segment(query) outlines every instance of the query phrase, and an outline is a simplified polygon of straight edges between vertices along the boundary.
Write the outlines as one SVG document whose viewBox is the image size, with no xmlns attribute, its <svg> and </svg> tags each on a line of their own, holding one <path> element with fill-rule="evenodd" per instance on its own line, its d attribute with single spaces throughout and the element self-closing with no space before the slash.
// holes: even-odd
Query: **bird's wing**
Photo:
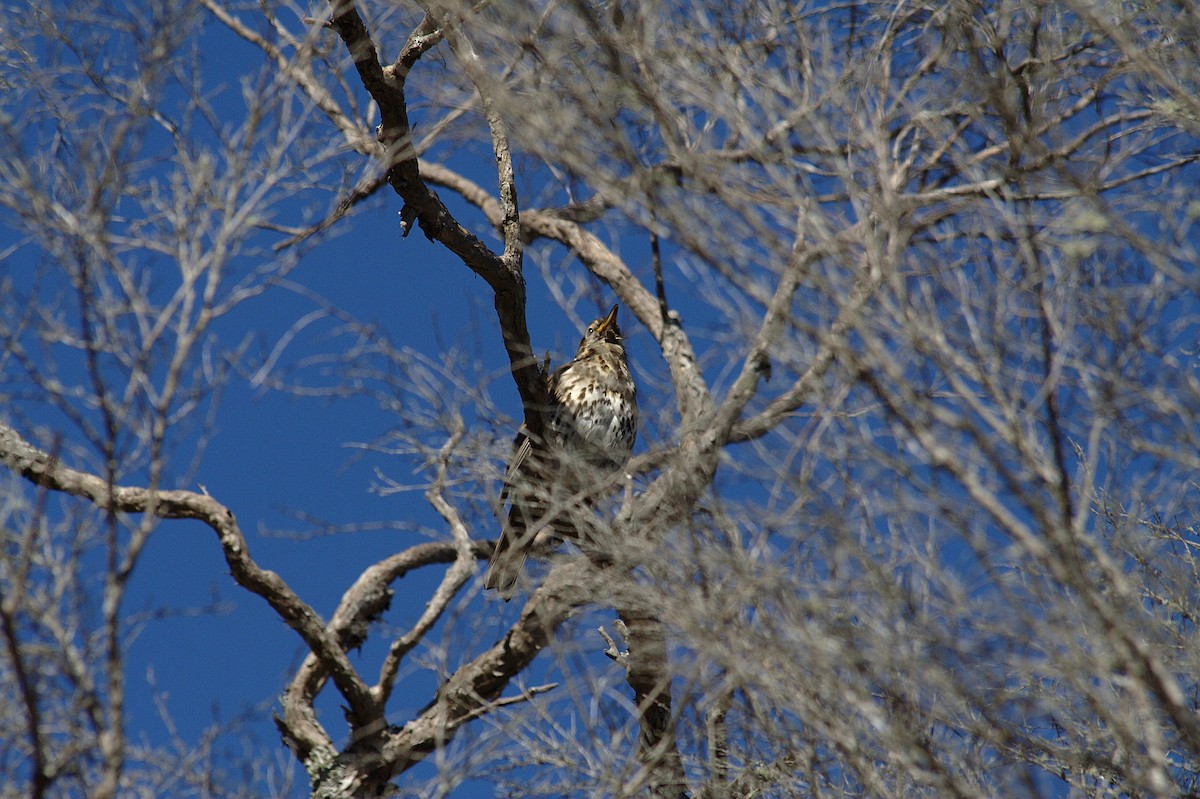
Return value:
<svg viewBox="0 0 1200 799">
<path fill-rule="evenodd" d="M 506 469 L 503 486 L 498 500 L 493 509 L 495 516 L 500 515 L 513 487 L 521 474 L 521 470 L 529 460 L 533 447 L 528 427 L 522 423 L 514 440 L 511 454 Z M 550 401 L 556 405 L 559 401 L 557 387 L 562 374 L 573 361 L 563 365 L 549 372 L 549 354 L 547 353 L 545 364 L 542 368 L 547 371 L 547 394 Z"/>
<path fill-rule="evenodd" d="M 493 509 L 494 515 L 498 516 L 502 513 L 504 505 L 521 472 L 523 465 L 527 462 L 532 451 L 532 443 L 526 427 L 522 425 L 514 441 L 511 454 L 506 469 L 503 486 L 498 500 Z"/>
<path fill-rule="evenodd" d="M 531 459 L 533 446 L 527 429 L 523 424 L 515 438 L 502 489 L 494 510 L 495 515 L 500 516 L 504 511 L 504 506 L 513 491 L 518 491 L 512 498 L 512 505 L 501 527 L 501 533 L 489 562 L 484 581 L 485 588 L 498 590 L 506 601 L 511 598 L 532 542 L 528 535 L 528 509 L 524 507 L 522 496 L 528 492 L 528 485 L 524 488 L 519 487 L 520 483 L 528 483 L 530 476 L 524 472 L 533 466 Z"/>
<path fill-rule="evenodd" d="M 533 456 L 533 442 L 528 428 L 523 423 L 514 440 L 501 491 L 493 512 L 497 517 L 503 513 L 505 504 L 516 489 L 509 512 L 502 526 L 501 533 L 485 574 L 484 586 L 488 589 L 497 589 L 506 601 L 510 599 L 533 541 L 529 533 L 531 511 L 525 505 L 533 470 L 539 468 Z M 561 368 L 548 376 L 547 387 L 551 402 L 556 400 L 555 388 Z M 548 355 L 543 369 L 548 369 L 549 361 Z M 524 488 L 519 487 L 520 482 L 526 484 Z"/>
</svg>

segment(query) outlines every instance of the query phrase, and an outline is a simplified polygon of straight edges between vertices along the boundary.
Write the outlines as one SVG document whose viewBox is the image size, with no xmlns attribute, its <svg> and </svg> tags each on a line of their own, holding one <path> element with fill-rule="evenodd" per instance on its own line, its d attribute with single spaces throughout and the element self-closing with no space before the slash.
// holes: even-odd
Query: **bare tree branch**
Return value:
<svg viewBox="0 0 1200 799">
<path fill-rule="evenodd" d="M 208 495 L 183 490 L 151 491 L 138 487 L 115 486 L 94 475 L 66 467 L 55 458 L 25 442 L 12 427 L 0 423 L 0 458 L 10 469 L 36 485 L 86 499 L 101 509 L 127 513 L 142 513 L 164 519 L 194 519 L 204 522 L 216 533 L 232 575 L 239 585 L 260 596 L 294 629 L 324 663 L 339 690 L 350 704 L 350 710 L 359 726 L 371 722 L 379 712 L 367 686 L 360 679 L 336 640 L 313 610 L 297 596 L 275 573 L 260 568 L 249 555 L 247 543 L 231 511 Z"/>
<path fill-rule="evenodd" d="M 439 689 L 433 702 L 415 718 L 399 728 L 386 728 L 363 740 L 362 745 L 336 758 L 336 765 L 323 770 L 322 782 L 328 789 L 318 786 L 317 796 L 366 796 L 378 791 L 395 774 L 405 770 L 431 753 L 443 742 L 450 739 L 460 727 L 488 708 L 512 702 L 499 696 L 511 679 L 521 672 L 548 643 L 552 634 L 572 613 L 590 567 L 576 561 L 553 570 L 529 599 L 515 625 L 495 644 L 455 671 Z"/>
</svg>

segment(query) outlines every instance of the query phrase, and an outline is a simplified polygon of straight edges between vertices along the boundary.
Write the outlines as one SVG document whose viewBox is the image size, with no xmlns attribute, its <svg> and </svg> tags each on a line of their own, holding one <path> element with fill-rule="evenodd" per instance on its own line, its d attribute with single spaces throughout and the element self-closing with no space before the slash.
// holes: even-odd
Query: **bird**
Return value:
<svg viewBox="0 0 1200 799">
<path fill-rule="evenodd" d="M 624 340 L 617 321 L 618 305 L 589 325 L 573 359 L 548 375 L 547 395 L 551 404 L 546 413 L 545 444 L 539 447 L 524 426 L 517 432 L 497 510 L 510 498 L 510 508 L 485 576 L 485 589 L 498 589 L 505 600 L 510 599 L 529 551 L 558 543 L 562 538 L 576 535 L 570 514 L 563 514 L 579 495 L 619 474 L 629 459 L 635 441 L 638 415 L 635 384 L 627 362 Z"/>
</svg>

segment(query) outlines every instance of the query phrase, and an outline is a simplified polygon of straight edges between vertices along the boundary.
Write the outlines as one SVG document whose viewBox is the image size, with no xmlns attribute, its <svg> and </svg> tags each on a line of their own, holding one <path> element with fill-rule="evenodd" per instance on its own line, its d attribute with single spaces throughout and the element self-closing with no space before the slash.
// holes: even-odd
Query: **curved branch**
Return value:
<svg viewBox="0 0 1200 799">
<path fill-rule="evenodd" d="M 584 587 L 593 567 L 589 562 L 582 560 L 567 563 L 552 570 L 530 598 L 517 621 L 501 640 L 454 673 L 440 689 L 433 704 L 403 728 L 385 748 L 385 752 L 424 751 L 426 746 L 451 734 L 498 699 L 510 680 L 524 669 L 548 643 L 554 630 L 568 619 L 585 594 Z"/>
<path fill-rule="evenodd" d="M 437 622 L 460 590 L 475 573 L 474 561 L 490 556 L 494 548 L 491 544 L 471 540 L 467 528 L 458 511 L 444 496 L 448 478 L 450 457 L 465 433 L 465 426 L 461 417 L 456 417 L 454 430 L 439 453 L 439 462 L 434 482 L 426 492 L 425 497 L 450 527 L 455 557 L 453 566 L 447 571 L 433 595 L 426 603 L 424 611 L 408 632 L 394 640 L 382 665 L 378 682 L 372 690 L 382 705 L 390 697 L 401 661 Z"/>
<path fill-rule="evenodd" d="M 328 633 L 334 637 L 343 650 L 355 649 L 364 642 L 368 625 L 389 608 L 392 594 L 388 586 L 411 571 L 425 566 L 452 563 L 458 558 L 458 549 L 453 542 L 428 542 L 408 548 L 368 567 L 345 593 L 327 626 Z M 299 758 L 304 761 L 313 750 L 321 748 L 333 749 L 332 739 L 317 720 L 312 704 L 330 674 L 322 660 L 309 652 L 281 697 L 283 715 L 275 721 Z M 470 551 L 475 559 L 487 558 L 492 550 L 492 542 L 475 540 Z M 387 695 L 371 689 L 381 708 L 386 701 Z M 411 633 L 397 640 L 404 641 L 411 637 Z"/>
<path fill-rule="evenodd" d="M 0 423 L 0 459 L 8 468 L 36 485 L 85 499 L 104 510 L 148 514 L 165 519 L 195 519 L 207 524 L 217 535 L 226 561 L 236 582 L 244 588 L 264 598 L 272 608 L 305 642 L 313 654 L 322 661 L 348 705 L 354 724 L 366 725 L 378 716 L 378 710 L 369 690 L 356 673 L 338 642 L 312 608 L 300 599 L 276 573 L 261 568 L 249 555 L 247 543 L 232 512 L 209 495 L 183 490 L 153 491 L 139 487 L 113 486 L 98 476 L 64 466 L 58 459 L 29 444 L 11 427 Z"/>
<path fill-rule="evenodd" d="M 485 71 L 476 52 L 464 32 L 453 27 L 453 22 L 441 21 L 440 26 L 457 58 L 478 92 L 491 134 L 498 175 L 498 185 L 502 216 L 499 226 L 504 239 L 504 251 L 501 258 L 512 273 L 520 274 L 522 270 L 523 239 L 522 241 L 518 197 L 506 124 L 493 99 Z M 433 13 L 424 2 L 427 22 Z"/>
<path fill-rule="evenodd" d="M 802 237 L 798 235 L 780 280 L 764 314 L 759 330 L 743 363 L 741 371 L 735 380 L 719 410 L 715 422 L 722 441 L 728 440 L 730 433 L 746 406 L 756 393 L 760 380 L 769 380 L 771 371 L 769 349 L 783 331 L 791 317 L 793 299 L 806 269 L 816 255 L 814 251 L 804 249 Z"/>
</svg>

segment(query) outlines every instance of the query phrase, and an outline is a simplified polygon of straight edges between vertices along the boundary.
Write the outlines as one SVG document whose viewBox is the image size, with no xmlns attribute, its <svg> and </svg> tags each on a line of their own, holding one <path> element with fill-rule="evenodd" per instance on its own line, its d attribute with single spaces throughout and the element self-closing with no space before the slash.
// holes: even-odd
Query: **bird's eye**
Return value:
<svg viewBox="0 0 1200 799">
<path fill-rule="evenodd" d="M 587 332 L 587 335 L 592 335 L 595 331 L 595 330 L 594 326 L 589 326 L 589 327 L 586 332 Z"/>
</svg>

